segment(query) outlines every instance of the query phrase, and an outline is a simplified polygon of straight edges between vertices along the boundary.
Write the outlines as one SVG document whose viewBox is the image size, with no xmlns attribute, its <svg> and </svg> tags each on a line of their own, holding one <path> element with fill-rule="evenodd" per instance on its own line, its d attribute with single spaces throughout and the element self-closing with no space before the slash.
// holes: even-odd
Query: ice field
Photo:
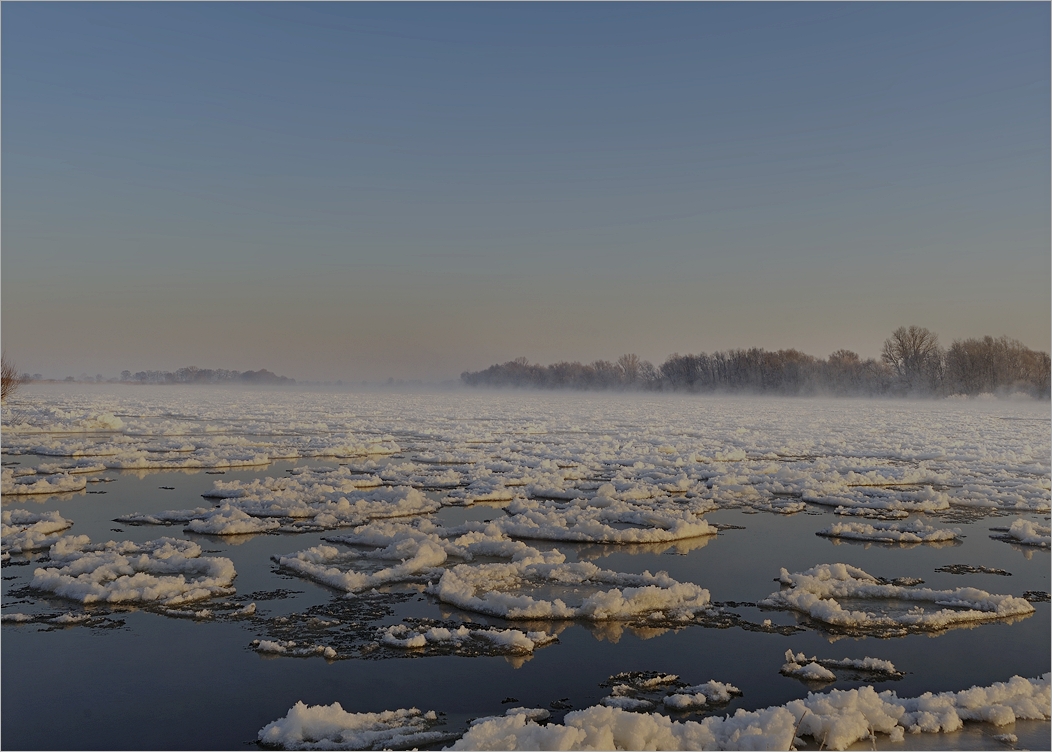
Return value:
<svg viewBox="0 0 1052 752">
<path fill-rule="evenodd" d="M 2 747 L 231 749 L 255 744 L 292 749 L 454 748 L 921 749 L 1049 748 L 1050 742 L 1050 419 L 1048 402 L 1001 400 L 890 401 L 515 392 L 376 393 L 26 385 L 3 411 Z"/>
</svg>

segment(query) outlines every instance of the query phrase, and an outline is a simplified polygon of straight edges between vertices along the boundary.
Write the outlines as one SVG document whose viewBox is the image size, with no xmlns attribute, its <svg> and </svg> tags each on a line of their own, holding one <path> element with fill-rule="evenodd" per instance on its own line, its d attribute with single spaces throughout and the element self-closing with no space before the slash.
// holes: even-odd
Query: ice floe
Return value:
<svg viewBox="0 0 1052 752">
<path fill-rule="evenodd" d="M 0 543 L 4 557 L 14 553 L 48 548 L 62 537 L 62 533 L 74 524 L 70 521 L 65 519 L 56 511 L 37 513 L 19 509 L 2 512 L 2 535 Z"/>
<path fill-rule="evenodd" d="M 334 659 L 338 656 L 336 650 L 329 646 L 314 644 L 306 644 L 296 641 L 285 641 L 263 640 L 256 639 L 249 643 L 253 650 L 263 654 L 273 654 L 300 657 L 306 657 L 318 655 L 328 659 Z"/>
<path fill-rule="evenodd" d="M 485 642 L 483 650 L 489 654 L 522 654 L 531 653 L 537 648 L 558 641 L 556 636 L 545 632 L 533 631 L 526 632 L 516 629 L 499 629 L 476 626 L 470 629 L 466 624 L 454 629 L 443 627 L 422 625 L 414 627 L 403 624 L 386 627 L 378 641 L 387 646 L 406 649 L 414 649 L 437 645 L 458 648 L 467 645 L 477 645 Z"/>
<path fill-rule="evenodd" d="M 1003 533 L 1000 535 L 990 537 L 997 539 L 1024 545 L 1046 548 L 1052 547 L 1052 527 L 1023 519 L 1017 519 L 1007 528 L 992 528 L 990 529 Z"/>
<path fill-rule="evenodd" d="M 49 550 L 50 564 L 58 565 L 35 569 L 31 587 L 84 603 L 152 603 L 164 606 L 172 606 L 235 592 L 232 584 L 236 574 L 233 564 L 229 559 L 218 557 L 201 557 L 201 546 L 190 541 L 164 538 L 137 544 L 129 541 L 92 544 L 87 536 L 66 536 L 54 543 Z"/>
<path fill-rule="evenodd" d="M 900 543 L 927 543 L 953 541 L 960 538 L 961 532 L 960 528 L 940 528 L 926 524 L 918 519 L 908 522 L 876 522 L 872 524 L 857 522 L 838 522 L 825 529 L 818 531 L 816 535 L 833 538 Z"/>
<path fill-rule="evenodd" d="M 669 711 L 684 712 L 708 709 L 716 705 L 724 705 L 743 693 L 731 684 L 712 681 L 702 684 L 691 686 L 680 680 L 678 675 L 647 671 L 622 672 L 611 677 L 601 685 L 610 687 L 610 695 L 600 701 L 600 705 L 636 712 L 646 712 L 663 705 Z"/>
<path fill-rule="evenodd" d="M 2 472 L 2 494 L 6 496 L 13 495 L 31 495 L 50 494 L 81 491 L 86 488 L 88 482 L 85 478 L 65 473 L 58 473 L 41 477 L 34 475 L 26 475 L 16 476 L 12 470 L 4 468 Z"/>
<path fill-rule="evenodd" d="M 783 568 L 778 579 L 786 588 L 760 602 L 761 606 L 790 609 L 804 614 L 828 626 L 851 630 L 938 630 L 954 626 L 1027 615 L 1033 612 L 1033 606 L 1023 598 L 1007 595 L 992 594 L 976 588 L 959 588 L 952 590 L 939 590 L 886 583 L 854 566 L 843 564 L 823 564 L 799 573 L 790 573 Z M 843 607 L 840 600 L 863 603 L 874 610 L 855 610 Z M 906 602 L 907 608 L 894 608 L 894 602 Z M 944 607 L 936 610 L 913 603 Z"/>
<path fill-rule="evenodd" d="M 264 745 L 292 750 L 338 750 L 405 749 L 441 742 L 450 738 L 450 734 L 432 730 L 440 721 L 435 711 L 423 712 L 415 708 L 373 713 L 353 713 L 344 711 L 339 702 L 326 706 L 308 706 L 298 701 L 284 717 L 269 724 L 259 731 L 257 740 Z"/>
<path fill-rule="evenodd" d="M 907 733 L 945 733 L 959 730 L 966 721 L 984 721 L 1001 727 L 1020 719 L 1048 720 L 1050 714 L 1049 673 L 1038 679 L 1015 677 L 1008 681 L 957 692 L 927 693 L 915 698 L 899 698 L 892 690 L 879 693 L 871 686 L 816 694 L 778 706 L 752 711 L 740 709 L 729 716 L 713 716 L 697 721 L 676 721 L 662 714 L 632 712 L 616 707 L 596 706 L 568 713 L 561 724 L 540 725 L 524 715 L 490 717 L 477 720 L 450 749 L 604 749 L 613 750 L 658 749 L 678 750 L 787 749 L 800 742 L 793 737 L 810 737 L 825 748 L 841 751 L 856 742 L 884 735 L 892 741 L 901 741 Z"/>
<path fill-rule="evenodd" d="M 837 676 L 831 669 L 844 669 L 864 674 L 871 678 L 877 676 L 885 678 L 900 678 L 904 675 L 890 661 L 868 657 L 861 659 L 820 659 L 816 657 L 807 657 L 802 653 L 794 653 L 789 649 L 785 655 L 785 662 L 780 670 L 782 674 L 807 681 L 824 682 L 836 681 Z"/>
</svg>

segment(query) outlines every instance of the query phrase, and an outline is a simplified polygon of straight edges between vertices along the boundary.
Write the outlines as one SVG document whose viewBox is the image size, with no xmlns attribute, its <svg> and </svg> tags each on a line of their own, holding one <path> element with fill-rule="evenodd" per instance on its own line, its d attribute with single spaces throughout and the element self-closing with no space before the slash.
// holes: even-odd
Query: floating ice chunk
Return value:
<svg viewBox="0 0 1052 752">
<path fill-rule="evenodd" d="M 450 749 L 659 749 L 675 750 L 786 749 L 793 743 L 794 731 L 832 750 L 842 750 L 856 742 L 885 734 L 893 741 L 901 741 L 906 733 L 931 733 L 956 731 L 967 719 L 1005 725 L 1019 719 L 1048 720 L 1050 713 L 1050 673 L 1036 680 L 1013 677 L 1010 681 L 958 692 L 928 693 L 915 698 L 899 698 L 890 690 L 878 694 L 871 686 L 813 694 L 782 706 L 753 711 L 738 710 L 734 715 L 679 722 L 658 714 L 635 713 L 614 707 L 595 706 L 567 714 L 562 724 L 540 725 L 523 716 L 478 718 Z"/>
<path fill-rule="evenodd" d="M 305 468 L 287 478 L 268 478 L 247 483 L 217 481 L 207 497 L 226 499 L 219 509 L 175 510 L 152 515 L 127 515 L 119 519 L 134 524 L 179 521 L 187 521 L 191 531 L 220 535 L 232 535 L 282 529 L 292 531 L 324 530 L 357 525 L 376 519 L 418 515 L 435 511 L 442 506 L 416 489 L 406 486 L 378 488 L 381 482 L 376 476 L 361 476 L 342 468 Z M 272 518 L 285 518 L 292 521 L 283 525 Z"/>
<path fill-rule="evenodd" d="M 35 513 L 24 510 L 16 509 L 2 512 L 0 516 L 2 523 L 0 530 L 0 544 L 3 552 L 8 554 L 40 549 L 49 547 L 61 537 L 60 533 L 72 526 L 72 522 L 63 518 L 58 511 Z"/>
<path fill-rule="evenodd" d="M 839 505 L 834 511 L 835 515 L 846 516 L 855 516 L 868 518 L 885 519 L 905 519 L 911 514 L 908 510 L 876 509 L 861 507 L 846 508 Z"/>
<path fill-rule="evenodd" d="M 262 519 L 251 516 L 240 510 L 229 505 L 224 505 L 219 508 L 211 511 L 205 516 L 190 520 L 186 529 L 193 532 L 216 535 L 234 535 L 266 532 L 280 527 L 280 522 L 271 518 Z"/>
<path fill-rule="evenodd" d="M 603 698 L 599 703 L 604 706 L 618 708 L 629 711 L 633 711 L 650 710 L 654 708 L 654 702 L 646 699 L 619 695 L 614 695 Z"/>
<path fill-rule="evenodd" d="M 904 733 L 932 733 L 957 731 L 965 720 L 985 721 L 998 725 L 1005 725 L 1019 719 L 1048 719 L 1050 706 L 1049 673 L 1038 679 L 1024 679 L 1017 676 L 1006 682 L 999 682 L 987 687 L 975 687 L 960 692 L 926 693 L 918 697 L 900 699 L 890 690 L 878 694 L 871 686 L 845 691 L 833 690 L 827 694 L 810 694 L 805 699 L 792 701 L 785 706 L 799 719 L 799 734 L 810 736 L 830 749 L 841 750 L 857 741 L 869 738 L 875 733 L 888 734 L 892 741 L 902 740 Z"/>
<path fill-rule="evenodd" d="M 396 565 L 372 571 L 362 571 L 371 561 L 355 551 L 342 551 L 332 546 L 321 545 L 285 556 L 273 557 L 278 564 L 319 582 L 349 592 L 355 592 L 372 588 L 382 584 L 394 582 L 414 581 L 437 574 L 434 570 L 446 561 L 446 551 L 440 546 L 436 546 L 427 540 L 415 547 L 415 552 Z M 398 550 L 390 551 L 390 558 L 398 558 Z M 379 558 L 384 554 L 380 552 L 372 557 Z"/>
<path fill-rule="evenodd" d="M 873 629 L 902 628 L 922 630 L 938 630 L 958 624 L 979 622 L 1030 614 L 1035 610 L 1025 599 L 1012 596 L 993 594 L 974 588 L 942 590 L 886 584 L 858 568 L 844 564 L 822 564 L 800 573 L 790 573 L 782 568 L 779 581 L 790 588 L 769 595 L 760 605 L 799 611 L 817 620 L 836 627 L 852 629 Z M 929 603 L 950 608 L 928 611 L 919 606 L 897 614 L 890 609 L 883 611 L 855 611 L 842 608 L 837 598 L 859 599 L 875 602 L 896 600 Z"/>
<path fill-rule="evenodd" d="M 48 620 L 51 623 L 61 625 L 69 625 L 83 623 L 90 620 L 91 616 L 85 613 L 75 614 L 71 612 L 68 612 L 57 617 L 52 618 Z"/>
<path fill-rule="evenodd" d="M 686 621 L 709 607 L 709 592 L 693 583 L 680 583 L 664 573 L 625 574 L 601 569 L 588 562 L 562 563 L 540 560 L 541 556 L 508 563 L 473 565 L 461 564 L 446 570 L 438 582 L 427 589 L 441 600 L 467 610 L 510 619 L 584 619 L 588 620 L 629 619 L 662 611 L 669 619 Z M 567 591 L 564 598 L 543 599 L 527 594 L 541 587 L 563 588 Z"/>
<path fill-rule="evenodd" d="M 235 592 L 232 585 L 236 572 L 230 559 L 215 557 L 201 557 L 201 547 L 190 541 L 164 538 L 140 544 L 127 541 L 91 545 L 87 536 L 66 536 L 52 545 L 49 554 L 52 562 L 59 565 L 35 570 L 31 587 L 53 592 L 60 596 L 85 603 L 104 602 L 140 602 L 171 606 Z"/>
<path fill-rule="evenodd" d="M 894 495 L 880 495 L 863 493 L 856 489 L 846 489 L 841 493 L 833 495 L 810 489 L 803 491 L 802 500 L 822 505 L 847 508 L 862 508 L 880 510 L 915 512 L 933 512 L 948 509 L 950 505 L 950 497 L 945 493 L 928 489 L 920 491 L 907 492 L 901 491 Z"/>
<path fill-rule="evenodd" d="M 794 661 L 788 661 L 782 666 L 781 673 L 786 675 L 810 682 L 831 682 L 836 680 L 836 675 L 831 671 L 823 667 L 816 662 L 807 662 L 801 663 Z"/>
<path fill-rule="evenodd" d="M 511 515 L 494 523 L 508 535 L 518 538 L 579 541 L 601 543 L 637 543 L 662 542 L 716 534 L 718 529 L 689 512 L 672 509 L 657 511 L 643 509 L 631 504 L 611 500 L 598 494 L 595 499 L 566 504 L 520 500 L 513 501 L 504 510 Z M 619 524 L 631 527 L 614 527 Z"/>
<path fill-rule="evenodd" d="M 107 468 L 103 463 L 88 459 L 73 462 L 53 463 L 46 463 L 42 464 L 35 469 L 38 474 L 49 474 L 62 473 L 75 474 L 101 472 Z"/>
<path fill-rule="evenodd" d="M 714 704 L 725 704 L 731 701 L 734 697 L 742 694 L 741 690 L 730 684 L 711 680 L 704 684 L 683 688 L 665 697 L 662 702 L 666 708 L 679 711 L 683 711 Z"/>
<path fill-rule="evenodd" d="M 87 485 L 87 479 L 64 473 L 56 474 L 34 480 L 35 475 L 25 475 L 16 478 L 12 470 L 4 468 L 0 477 L 0 491 L 4 496 L 15 495 L 28 495 L 49 494 L 80 491 L 85 489 Z"/>
<path fill-rule="evenodd" d="M 1009 528 L 991 528 L 991 530 L 999 531 L 1004 534 L 990 537 L 1019 544 L 1045 548 L 1052 546 L 1052 527 L 1043 525 L 1020 518 L 1014 521 Z"/>
<path fill-rule="evenodd" d="M 15 612 L 17 613 L 6 613 L 0 614 L 0 622 L 15 623 L 25 623 L 35 621 L 35 617 L 22 613 Z"/>
<path fill-rule="evenodd" d="M 386 629 L 380 639 L 380 643 L 393 647 L 410 649 L 423 648 L 429 645 L 447 645 L 459 647 L 473 643 L 488 643 L 489 652 L 517 655 L 531 653 L 538 647 L 557 641 L 557 637 L 548 633 L 535 631 L 525 632 L 515 629 L 502 630 L 481 628 L 469 629 L 466 625 L 455 629 L 422 626 L 415 629 L 405 625 L 394 625 Z"/>
<path fill-rule="evenodd" d="M 791 741 L 795 724 L 792 714 L 782 707 L 750 712 L 741 711 L 727 718 L 712 717 L 697 721 L 674 721 L 665 715 L 630 712 L 617 707 L 594 706 L 589 708 L 568 713 L 561 724 L 540 725 L 522 716 L 487 718 L 473 724 L 465 735 L 448 749 L 457 750 L 488 749 L 591 749 L 614 750 L 656 749 L 675 750 L 740 749 L 786 749 Z"/>
<path fill-rule="evenodd" d="M 961 533 L 960 529 L 939 528 L 928 525 L 918 519 L 910 522 L 878 522 L 871 524 L 859 522 L 838 522 L 829 527 L 817 532 L 816 535 L 834 538 L 905 543 L 925 543 L 949 541 L 959 539 Z"/>
<path fill-rule="evenodd" d="M 260 640 L 256 639 L 250 643 L 251 648 L 260 653 L 292 656 L 297 657 L 306 657 L 318 655 L 330 660 L 335 659 L 338 654 L 332 647 L 318 644 L 302 644 L 296 641 L 282 641 Z"/>
<path fill-rule="evenodd" d="M 550 713 L 547 709 L 539 708 L 532 708 L 519 707 L 506 710 L 504 716 L 524 715 L 527 719 L 534 721 L 541 721 L 546 720 L 550 717 Z"/>
<path fill-rule="evenodd" d="M 195 509 L 177 510 L 169 510 L 153 514 L 131 513 L 117 517 L 114 521 L 132 525 L 169 525 L 177 523 L 186 523 L 194 519 L 204 517 L 213 512 L 215 508 L 207 507 L 200 507 Z"/>
<path fill-rule="evenodd" d="M 259 731 L 258 739 L 262 744 L 292 750 L 308 750 L 312 749 L 331 750 L 403 749 L 440 742 L 450 738 L 450 734 L 429 730 L 439 723 L 438 715 L 432 711 L 424 713 L 415 708 L 386 711 L 379 713 L 347 713 L 338 702 L 328 706 L 308 706 L 298 701 L 286 716 L 269 724 Z"/>
<path fill-rule="evenodd" d="M 780 670 L 783 674 L 808 681 L 835 681 L 837 677 L 830 669 L 835 668 L 847 669 L 890 678 L 899 678 L 904 675 L 890 661 L 868 657 L 861 659 L 821 659 L 814 657 L 807 658 L 803 653 L 794 654 L 792 650 L 787 650 L 785 656 L 786 662 Z"/>
</svg>

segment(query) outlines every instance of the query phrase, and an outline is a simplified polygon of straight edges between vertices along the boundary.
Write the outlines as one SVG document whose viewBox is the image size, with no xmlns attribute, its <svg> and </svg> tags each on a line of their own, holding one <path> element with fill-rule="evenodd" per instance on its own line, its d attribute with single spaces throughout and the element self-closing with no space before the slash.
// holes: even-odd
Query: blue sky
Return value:
<svg viewBox="0 0 1052 752">
<path fill-rule="evenodd" d="M 915 322 L 951 339 L 1004 333 L 1045 351 L 1050 340 L 1049 5 L 1040 3 L 659 4 L 5 3 L 2 7 L 2 329 L 4 349 L 20 368 L 56 376 L 179 367 L 267 368 L 302 379 L 444 378 L 522 355 L 533 361 L 613 359 L 630 351 L 659 363 L 667 354 L 739 347 L 795 347 L 822 357 L 843 346 L 874 357 L 891 329 Z"/>
</svg>

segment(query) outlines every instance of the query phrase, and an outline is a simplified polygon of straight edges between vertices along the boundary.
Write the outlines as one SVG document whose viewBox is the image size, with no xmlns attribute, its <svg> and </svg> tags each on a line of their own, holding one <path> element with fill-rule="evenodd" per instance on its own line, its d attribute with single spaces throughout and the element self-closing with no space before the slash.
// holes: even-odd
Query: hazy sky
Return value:
<svg viewBox="0 0 1052 752">
<path fill-rule="evenodd" d="M 1051 335 L 1049 3 L 649 4 L 3 3 L 2 12 L 2 346 L 20 369 L 56 377 L 186 366 L 271 370 L 300 379 L 443 379 L 520 356 L 536 361 L 612 359 L 631 351 L 658 364 L 669 354 L 742 347 L 797 348 L 822 357 L 842 346 L 873 357 L 898 325 L 926 325 L 943 339 L 1006 334 L 1047 352 Z"/>
</svg>

